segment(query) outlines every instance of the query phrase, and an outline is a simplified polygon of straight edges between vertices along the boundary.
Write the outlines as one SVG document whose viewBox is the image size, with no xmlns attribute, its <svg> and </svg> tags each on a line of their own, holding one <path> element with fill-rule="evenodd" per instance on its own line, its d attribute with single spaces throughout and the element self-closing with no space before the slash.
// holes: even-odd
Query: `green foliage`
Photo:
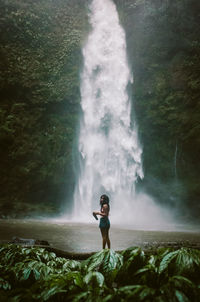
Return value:
<svg viewBox="0 0 200 302">
<path fill-rule="evenodd" d="M 153 289 L 143 285 L 128 285 L 130 286 L 125 286 L 118 289 L 115 294 L 110 301 L 124 301 L 122 302 L 131 301 L 153 301 L 153 300 L 155 297 L 155 292 L 157 292 Z"/>
<path fill-rule="evenodd" d="M 38 213 L 49 214 L 48 206 L 54 205 L 53 213 L 58 212 L 61 201 L 69 196 L 68 191 L 72 191 L 73 186 L 72 163 L 72 152 L 79 111 L 80 94 L 79 89 L 80 84 L 79 76 L 81 61 L 81 47 L 88 28 L 86 7 L 82 0 L 66 0 L 18 1 L 2 0 L 1 5 L 1 21 L 2 29 L 0 54 L 1 58 L 0 75 L 1 106 L 0 115 L 0 143 L 2 147 L 0 153 L 1 188 L 0 213 L 5 216 L 9 215 L 22 216 L 33 212 L 28 203 L 44 204 L 43 210 L 38 206 Z M 9 200 L 9 207 L 6 206 Z"/>
<path fill-rule="evenodd" d="M 15 296 L 16 301 L 26 301 L 26 298 L 31 298 L 33 301 L 38 300 L 45 301 L 58 294 L 67 292 L 67 288 L 82 288 L 84 284 L 83 278 L 79 272 L 81 265 L 78 261 L 72 260 L 68 260 L 63 258 L 57 257 L 54 253 L 46 251 L 44 248 L 25 248 L 13 245 L 1 246 L 0 253 L 0 258 L 3 265 L 1 271 L 3 278 L 1 278 L 1 287 L 5 290 L 10 290 Z M 24 286 L 26 290 L 22 290 Z"/>
<path fill-rule="evenodd" d="M 55 254 L 40 248 L 25 248 L 13 245 L 5 245 L 0 248 L 0 267 L 1 271 L 0 284 L 1 301 L 47 301 L 51 302 L 56 301 L 86 302 L 127 301 L 144 301 L 148 302 L 152 301 L 163 302 L 186 302 L 190 301 L 197 302 L 199 295 L 199 251 L 191 249 L 182 249 L 174 251 L 164 250 L 158 251 L 156 255 L 145 256 L 143 251 L 138 248 L 131 248 L 124 251 L 121 255 L 112 251 L 104 250 L 95 254 L 91 257 L 81 263 L 77 261 L 56 257 Z M 123 268 L 123 279 L 118 278 Z"/>
<path fill-rule="evenodd" d="M 122 284 L 134 284 L 134 276 L 136 272 L 137 271 L 144 266 L 146 258 L 145 260 L 145 257 L 144 252 L 139 248 L 129 248 L 122 253 L 122 255 L 124 259 L 124 263 L 118 271 L 117 276 L 117 281 L 121 283 Z"/>
<path fill-rule="evenodd" d="M 84 278 L 84 280 L 86 284 L 90 284 L 92 288 L 93 287 L 102 287 L 104 283 L 104 277 L 101 273 L 97 272 L 94 272 L 90 271 Z"/>
<path fill-rule="evenodd" d="M 105 278 L 111 282 L 113 281 L 116 275 L 116 274 L 121 267 L 123 262 L 123 256 L 109 249 L 104 249 L 98 253 L 93 255 L 82 263 L 83 270 L 88 272 L 95 271 L 101 272 L 105 277 Z"/>
<path fill-rule="evenodd" d="M 160 274 L 165 273 L 167 273 L 169 276 L 178 275 L 184 276 L 193 279 L 197 281 L 199 280 L 200 282 L 200 251 L 196 250 L 193 250 L 185 248 L 180 248 L 182 249 L 172 252 L 168 253 L 167 255 L 163 257 L 162 261 L 160 262 L 159 271 Z"/>
</svg>

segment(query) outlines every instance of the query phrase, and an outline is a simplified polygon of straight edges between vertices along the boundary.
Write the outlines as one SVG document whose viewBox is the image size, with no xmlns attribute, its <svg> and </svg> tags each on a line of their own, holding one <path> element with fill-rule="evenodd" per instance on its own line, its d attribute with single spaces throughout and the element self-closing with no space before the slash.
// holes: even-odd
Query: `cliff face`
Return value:
<svg viewBox="0 0 200 302">
<path fill-rule="evenodd" d="M 135 82 L 132 88 L 134 106 L 144 151 L 143 155 L 145 174 L 144 185 L 148 192 L 152 194 L 161 202 L 166 202 L 174 205 L 179 201 L 195 211 L 199 208 L 198 203 L 200 188 L 198 180 L 200 164 L 199 156 L 200 148 L 200 105 L 199 101 L 200 91 L 200 40 L 199 36 L 200 28 L 199 18 L 200 6 L 199 2 L 195 0 L 175 1 L 160 0 L 140 1 L 129 1 L 115 0 L 120 13 L 122 23 L 126 31 L 130 64 L 132 64 Z"/>
<path fill-rule="evenodd" d="M 73 189 L 72 149 L 79 111 L 80 96 L 79 89 L 79 75 L 81 63 L 81 48 L 88 26 L 87 20 L 86 1 L 67 1 L 61 0 L 55 1 L 51 0 L 37 1 L 18 1 L 2 0 L 1 5 L 1 22 L 2 26 L 1 45 L 1 102 L 0 114 L 1 118 L 1 132 L 0 139 L 1 149 L 0 153 L 1 193 L 1 207 L 3 213 L 15 211 L 16 205 L 26 201 L 26 205 L 35 203 L 46 204 L 54 204 L 57 208 L 63 199 L 69 197 L 68 192 Z M 24 203 L 21 208 L 22 213 L 25 208 Z"/>
<path fill-rule="evenodd" d="M 1 5 L 1 49 L 0 88 L 1 92 L 0 157 L 1 188 L 0 209 L 1 213 L 17 212 L 16 206 L 23 212 L 35 204 L 53 206 L 57 208 L 49 211 L 58 211 L 63 200 L 70 199 L 74 186 L 73 163 L 72 154 L 80 108 L 80 83 L 79 76 L 82 64 L 81 48 L 89 30 L 87 16 L 87 0 L 59 0 L 25 1 L 2 0 Z M 200 165 L 199 155 L 200 147 L 200 112 L 199 95 L 200 45 L 199 36 L 200 28 L 199 17 L 200 5 L 198 0 L 171 1 L 151 0 L 115 0 L 121 20 L 126 32 L 129 61 L 134 71 L 134 84 L 129 89 L 133 96 L 133 113 L 136 117 L 143 149 L 144 181 L 140 185 L 161 202 L 176 205 L 178 200 L 197 213 L 200 188 L 198 181 Z"/>
</svg>

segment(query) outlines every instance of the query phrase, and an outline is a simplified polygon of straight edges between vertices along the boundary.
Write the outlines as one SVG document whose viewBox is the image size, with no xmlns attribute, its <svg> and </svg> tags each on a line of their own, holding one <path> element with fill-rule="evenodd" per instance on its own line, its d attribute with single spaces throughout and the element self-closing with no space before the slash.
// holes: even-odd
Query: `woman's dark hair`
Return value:
<svg viewBox="0 0 200 302">
<path fill-rule="evenodd" d="M 100 199 L 103 198 L 105 203 L 109 204 L 109 197 L 108 196 L 104 194 L 105 195 L 101 195 Z"/>
<path fill-rule="evenodd" d="M 107 195 L 103 194 L 102 196 L 101 194 L 100 201 L 101 209 L 105 203 L 106 204 L 108 205 L 108 208 L 110 211 L 109 198 Z M 101 204 L 101 200 L 103 197 L 103 201 Z"/>
</svg>

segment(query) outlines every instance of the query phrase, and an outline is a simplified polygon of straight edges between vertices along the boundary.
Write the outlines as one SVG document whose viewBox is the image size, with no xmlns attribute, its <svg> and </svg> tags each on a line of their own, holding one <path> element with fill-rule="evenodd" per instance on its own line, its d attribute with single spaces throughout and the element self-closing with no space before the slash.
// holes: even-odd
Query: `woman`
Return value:
<svg viewBox="0 0 200 302">
<path fill-rule="evenodd" d="M 99 227 L 101 231 L 103 242 L 103 249 L 105 249 L 107 243 L 108 250 L 109 248 L 110 250 L 110 245 L 109 232 L 110 224 L 109 217 L 108 219 L 110 209 L 109 202 L 109 197 L 106 195 L 102 195 L 100 198 L 100 205 L 101 207 L 100 212 L 93 212 L 93 213 L 94 216 L 98 215 L 102 216 L 100 219 Z"/>
</svg>

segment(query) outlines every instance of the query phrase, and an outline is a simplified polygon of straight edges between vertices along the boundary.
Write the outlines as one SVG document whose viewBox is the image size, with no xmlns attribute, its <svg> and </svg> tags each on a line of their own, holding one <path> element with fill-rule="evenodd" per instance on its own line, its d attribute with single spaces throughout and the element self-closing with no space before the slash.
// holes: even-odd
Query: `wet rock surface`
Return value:
<svg viewBox="0 0 200 302">
<path fill-rule="evenodd" d="M 49 245 L 48 241 L 43 240 L 33 239 L 22 238 L 16 237 L 14 236 L 10 242 L 9 243 L 19 244 L 26 245 L 38 245 L 49 246 Z"/>
</svg>

